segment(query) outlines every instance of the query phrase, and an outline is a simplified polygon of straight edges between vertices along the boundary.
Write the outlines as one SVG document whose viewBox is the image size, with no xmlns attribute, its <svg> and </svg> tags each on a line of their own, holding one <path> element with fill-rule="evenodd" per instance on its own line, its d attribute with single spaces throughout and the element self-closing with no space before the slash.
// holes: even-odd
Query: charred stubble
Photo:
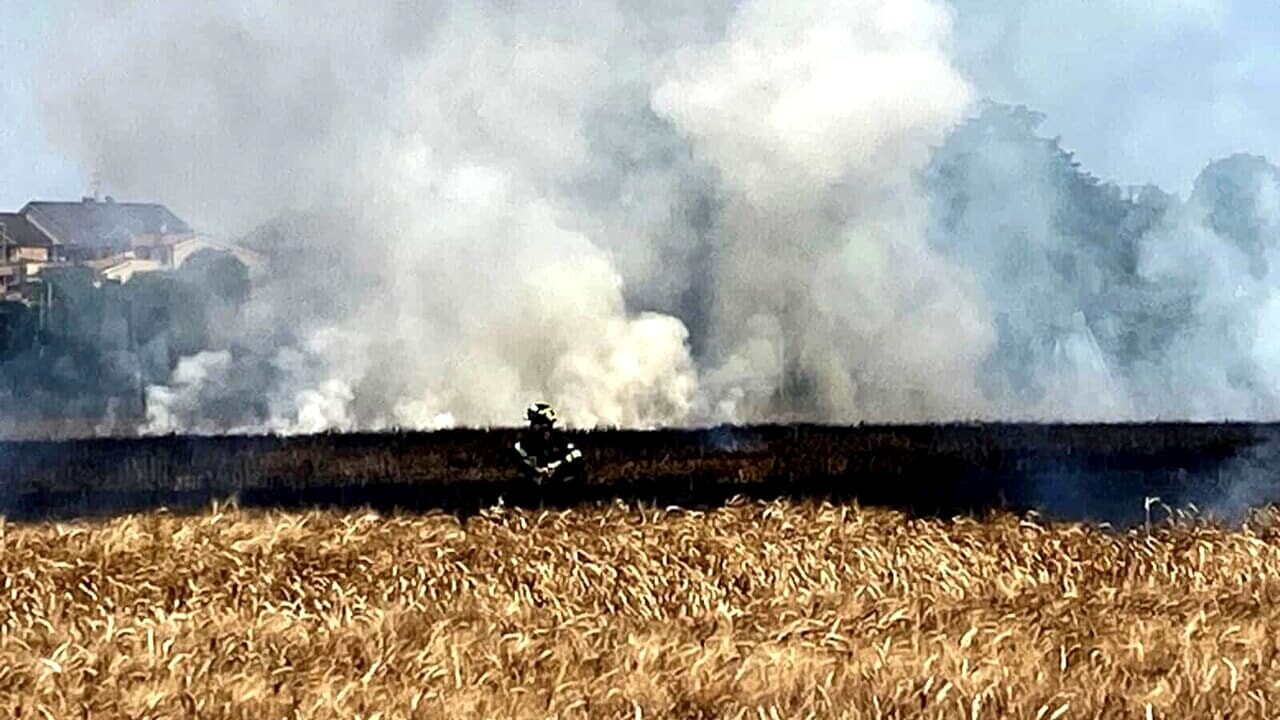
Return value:
<svg viewBox="0 0 1280 720">
<path fill-rule="evenodd" d="M 886 511 L 808 503 L 736 504 L 706 513 L 618 505 L 553 513 L 496 508 L 461 523 L 450 515 L 404 516 L 262 513 L 222 508 L 195 517 L 140 515 L 94 524 L 8 525 L 0 542 L 0 711 L 9 716 L 284 717 L 1143 717 L 1266 717 L 1280 700 L 1278 583 L 1280 534 L 1265 515 L 1238 531 L 1192 524 L 1121 533 L 1000 516 L 984 520 L 914 520 Z"/>
</svg>

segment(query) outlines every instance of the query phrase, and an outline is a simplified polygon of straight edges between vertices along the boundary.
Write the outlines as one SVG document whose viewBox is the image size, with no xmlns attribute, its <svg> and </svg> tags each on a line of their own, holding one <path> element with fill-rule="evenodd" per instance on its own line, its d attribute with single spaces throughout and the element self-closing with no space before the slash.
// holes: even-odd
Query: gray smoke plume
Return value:
<svg viewBox="0 0 1280 720">
<path fill-rule="evenodd" d="M 1003 418 L 1261 417 L 1280 404 L 1280 346 L 1264 333 L 1280 305 L 1269 290 L 1277 224 L 1276 184 L 1265 161 L 1234 158 L 1207 170 L 1189 198 L 1119 189 L 1084 175 L 1024 110 L 976 105 L 998 74 L 976 62 L 975 35 L 953 38 L 957 17 L 942 0 L 709 1 L 666 5 L 600 0 L 554 9 L 544 3 L 348 4 L 292 0 L 261 6 L 221 0 L 182 8 L 156 0 L 131 0 L 76 13 L 56 56 L 44 100 L 51 132 L 68 151 L 99 168 L 115 196 L 163 200 L 202 229 L 238 239 L 270 256 L 272 269 L 233 319 L 210 320 L 217 342 L 187 353 L 145 390 L 148 431 L 311 430 L 510 424 L 530 399 L 550 399 L 572 425 L 677 425 L 793 418 L 836 422 Z"/>
<path fill-rule="evenodd" d="M 527 400 L 542 396 L 560 405 L 571 424 L 677 424 L 790 412 L 830 419 L 964 412 L 980 400 L 970 379 L 990 336 L 975 286 L 924 246 L 923 201 L 913 174 L 970 101 L 970 89 L 948 61 L 950 16 L 939 2 L 865 0 L 850 4 L 710 3 L 661 9 L 645 4 L 598 2 L 552 12 L 543 4 L 454 3 L 409 11 L 393 2 L 352 11 L 335 4 L 281 3 L 264 10 L 221 2 L 179 11 L 159 2 L 115 3 L 77 17 L 78 49 L 57 59 L 73 82 L 49 89 L 46 102 L 57 137 L 84 158 L 101 158 L 104 182 L 120 195 L 160 194 L 200 226 L 236 235 L 285 211 L 338 211 L 348 228 L 308 234 L 297 252 L 331 259 L 272 256 L 278 272 L 241 317 L 243 353 L 199 353 L 182 361 L 167 386 L 150 388 L 148 407 L 154 430 L 260 423 L 270 429 L 512 422 Z M 271 380 L 256 393 L 271 408 L 265 417 L 206 417 L 210 396 L 240 394 L 245 376 Z M 265 368 L 242 375 L 238 362 Z M 293 261 L 311 268 L 279 271 Z"/>
<path fill-rule="evenodd" d="M 982 373 L 985 395 L 996 403 L 999 415 L 1008 418 L 1079 420 L 1175 419 L 1195 420 L 1280 418 L 1280 388 L 1275 381 L 1280 359 L 1272 333 L 1277 303 L 1276 251 L 1280 249 L 1279 170 L 1260 157 L 1237 155 L 1210 164 L 1195 180 L 1193 191 L 1185 201 L 1153 187 L 1123 189 L 1086 175 L 1057 143 L 1034 135 L 1041 117 L 1024 109 L 992 106 L 954 131 L 934 158 L 927 182 L 935 209 L 931 240 L 941 252 L 975 271 L 996 314 L 999 340 Z"/>
</svg>

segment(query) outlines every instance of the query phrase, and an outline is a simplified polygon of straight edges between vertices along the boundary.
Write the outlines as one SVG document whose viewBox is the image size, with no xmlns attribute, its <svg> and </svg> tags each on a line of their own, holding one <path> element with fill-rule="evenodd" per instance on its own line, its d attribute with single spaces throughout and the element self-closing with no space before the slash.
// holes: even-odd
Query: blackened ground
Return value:
<svg viewBox="0 0 1280 720">
<path fill-rule="evenodd" d="M 1127 523 L 1144 518 L 1144 498 L 1159 496 L 1164 504 L 1232 511 L 1273 500 L 1273 455 L 1280 463 L 1280 425 L 1171 423 L 1114 425 L 978 424 L 895 426 L 773 426 L 651 431 L 605 430 L 575 433 L 574 441 L 585 451 L 590 477 L 580 486 L 537 489 L 520 484 L 510 449 L 517 436 L 514 430 L 457 430 L 429 433 L 328 434 L 285 438 L 272 436 L 166 437 L 0 443 L 0 512 L 12 521 L 109 515 L 164 506 L 176 510 L 200 508 L 235 496 L 243 507 L 369 507 L 386 510 L 442 509 L 466 513 L 497 503 L 562 507 L 614 499 L 691 507 L 715 506 L 732 497 L 826 499 L 900 508 L 918 516 L 980 513 L 994 509 L 1037 510 L 1048 517 Z"/>
</svg>

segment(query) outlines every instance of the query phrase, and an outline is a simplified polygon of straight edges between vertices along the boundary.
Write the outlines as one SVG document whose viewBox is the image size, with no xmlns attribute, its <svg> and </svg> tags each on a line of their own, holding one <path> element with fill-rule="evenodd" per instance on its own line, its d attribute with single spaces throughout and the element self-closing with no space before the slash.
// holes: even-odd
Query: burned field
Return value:
<svg viewBox="0 0 1280 720">
<path fill-rule="evenodd" d="M 1280 537 L 1276 516 L 1265 512 L 1237 531 L 1187 523 L 1113 532 L 999 514 L 982 520 L 911 518 L 894 511 L 803 501 L 735 502 L 704 512 L 619 503 L 557 511 L 497 507 L 465 517 L 436 511 L 409 515 L 219 509 L 186 516 L 152 513 L 91 522 L 0 525 L 0 713 L 14 717 L 591 717 L 1108 718 L 1267 717 L 1279 701 Z"/>
<path fill-rule="evenodd" d="M 603 430 L 577 433 L 574 440 L 585 451 L 591 477 L 582 485 L 533 491 L 518 482 L 509 449 L 518 436 L 513 430 L 458 430 L 429 433 L 324 434 L 308 436 L 186 437 L 0 442 L 0 513 L 15 521 L 124 513 L 154 508 L 197 509 L 234 496 L 243 507 L 333 507 L 473 512 L 496 503 L 562 508 L 615 499 L 694 508 L 711 508 L 731 497 L 847 500 L 924 515 L 1036 510 L 1054 518 L 1097 520 L 1123 524 L 1142 518 L 1145 498 L 1158 497 L 1169 507 L 1195 506 L 1230 514 L 1274 499 L 1273 459 L 1280 458 L 1280 425 L 1171 423 L 1116 425 L 981 424 L 846 427 L 814 426 L 725 427 L 682 431 Z"/>
</svg>

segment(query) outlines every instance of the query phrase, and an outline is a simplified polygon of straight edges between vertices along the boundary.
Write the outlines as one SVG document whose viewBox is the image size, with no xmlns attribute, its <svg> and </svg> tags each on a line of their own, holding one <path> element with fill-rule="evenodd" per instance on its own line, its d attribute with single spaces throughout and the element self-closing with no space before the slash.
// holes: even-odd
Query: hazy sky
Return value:
<svg viewBox="0 0 1280 720">
<path fill-rule="evenodd" d="M 1049 115 L 1043 130 L 1058 136 L 1095 175 L 1125 184 L 1153 181 L 1172 191 L 1185 192 L 1197 171 L 1212 159 L 1240 150 L 1280 158 L 1280 2 L 1272 0 L 1006 0 L 952 0 L 957 12 L 955 54 L 958 65 L 972 78 L 982 94 L 1004 101 L 1023 102 Z M 46 141 L 37 94 L 41 81 L 41 55 L 75 39 L 59 37 L 59 16 L 75 5 L 47 0 L 0 0 L 5 29 L 0 34 L 0 209 L 11 210 L 34 198 L 77 198 L 88 190 L 91 168 L 82 167 Z"/>
<path fill-rule="evenodd" d="M 43 130 L 36 95 L 41 79 L 38 68 L 40 51 L 51 45 L 56 36 L 56 20 L 68 5 L 47 0 L 0 0 L 0 18 L 4 19 L 4 28 L 0 35 L 0 211 L 12 211 L 31 199 L 77 197 L 88 189 L 87 174 L 47 143 Z"/>
<path fill-rule="evenodd" d="M 1280 158 L 1280 47 L 1280 2 L 1262 0 L 950 0 L 957 11 L 956 54 L 983 94 L 1002 101 L 1024 103 L 1048 115 L 1043 129 L 1061 140 L 1094 175 L 1124 184 L 1156 183 L 1168 190 L 1185 193 L 1199 170 L 1212 160 L 1240 151 Z"/>
</svg>

